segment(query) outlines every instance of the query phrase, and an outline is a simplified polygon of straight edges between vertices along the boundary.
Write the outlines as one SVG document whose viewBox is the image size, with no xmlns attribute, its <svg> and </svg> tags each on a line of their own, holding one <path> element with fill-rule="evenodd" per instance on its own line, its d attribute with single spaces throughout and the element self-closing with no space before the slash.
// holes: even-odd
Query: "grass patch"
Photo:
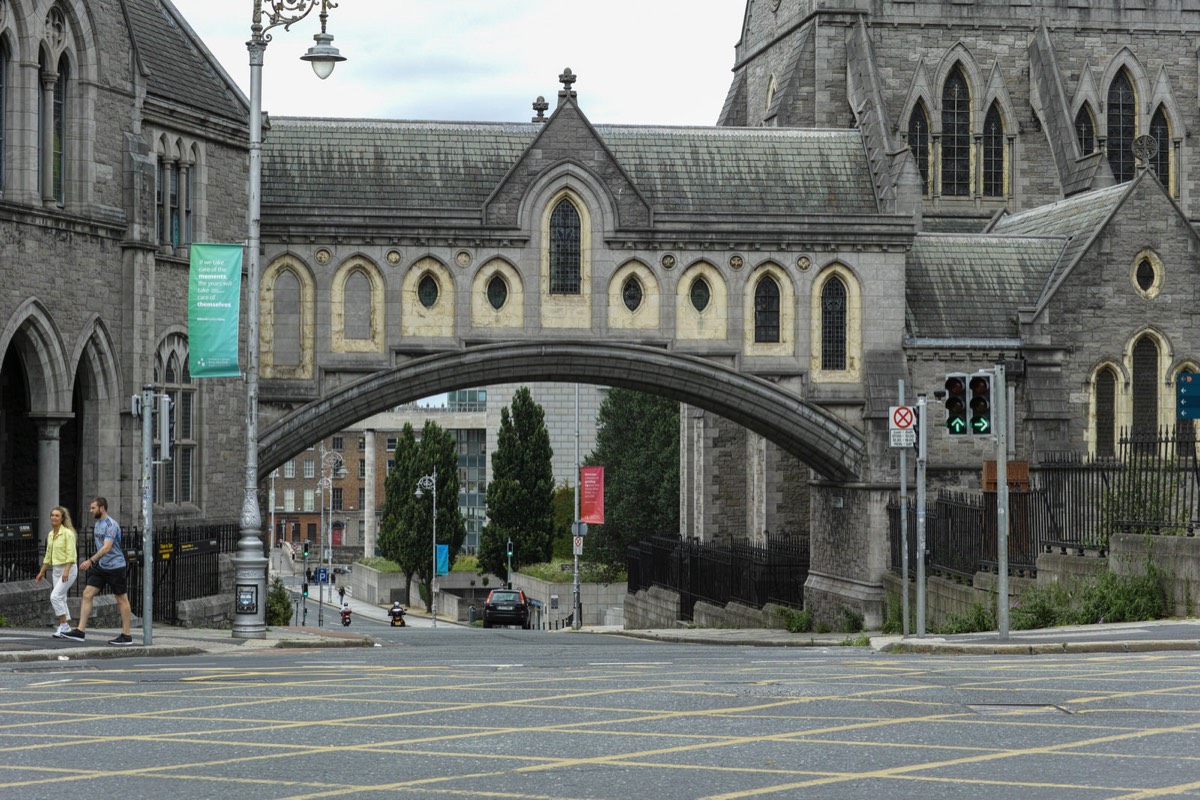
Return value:
<svg viewBox="0 0 1200 800">
<path fill-rule="evenodd" d="M 393 561 L 382 557 L 375 556 L 371 557 L 361 557 L 357 562 L 380 572 L 391 573 L 397 573 L 401 572 L 400 566 Z"/>
<path fill-rule="evenodd" d="M 548 562 L 524 565 L 517 570 L 522 574 L 550 583 L 573 583 L 574 564 L 573 559 L 558 559 Z M 580 583 L 600 583 L 605 584 L 625 582 L 629 579 L 625 569 L 603 564 L 580 562 Z"/>
<path fill-rule="evenodd" d="M 776 611 L 784 620 L 786 631 L 794 633 L 811 632 L 813 628 L 813 620 L 811 612 L 807 610 L 796 610 L 781 608 Z"/>
</svg>

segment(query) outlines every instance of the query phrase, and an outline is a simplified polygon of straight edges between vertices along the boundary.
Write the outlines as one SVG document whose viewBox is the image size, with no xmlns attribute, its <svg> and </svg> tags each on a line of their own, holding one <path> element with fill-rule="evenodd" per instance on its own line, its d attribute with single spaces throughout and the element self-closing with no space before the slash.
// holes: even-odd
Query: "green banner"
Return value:
<svg viewBox="0 0 1200 800">
<path fill-rule="evenodd" d="M 189 369 L 192 378 L 230 377 L 239 376 L 238 353 L 240 294 L 243 248 L 240 244 L 195 244 L 190 245 L 190 270 L 188 308 L 189 338 Z"/>
</svg>

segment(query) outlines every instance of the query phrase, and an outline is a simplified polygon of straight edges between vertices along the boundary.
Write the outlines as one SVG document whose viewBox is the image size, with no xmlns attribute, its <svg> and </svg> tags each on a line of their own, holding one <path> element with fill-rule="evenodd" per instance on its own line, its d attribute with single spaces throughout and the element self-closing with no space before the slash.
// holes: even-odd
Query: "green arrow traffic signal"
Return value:
<svg viewBox="0 0 1200 800">
<path fill-rule="evenodd" d="M 967 424 L 965 418 L 961 415 L 952 416 L 947 419 L 946 426 L 951 434 L 959 435 L 965 433 Z"/>
</svg>

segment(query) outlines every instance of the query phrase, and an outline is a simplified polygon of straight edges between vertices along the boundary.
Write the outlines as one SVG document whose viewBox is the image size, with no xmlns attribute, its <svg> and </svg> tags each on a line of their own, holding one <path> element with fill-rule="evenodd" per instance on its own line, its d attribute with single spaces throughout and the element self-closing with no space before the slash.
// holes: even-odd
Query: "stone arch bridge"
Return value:
<svg viewBox="0 0 1200 800">
<path fill-rule="evenodd" d="M 639 344 L 570 340 L 487 344 L 412 360 L 339 388 L 275 420 L 259 436 L 259 479 L 314 442 L 387 408 L 449 390 L 517 381 L 552 381 L 598 384 L 633 389 L 674 399 L 704 409 L 746 427 L 790 453 L 831 481 L 846 482 L 860 478 L 865 451 L 864 436 L 834 415 L 765 380 L 704 359 Z"/>
</svg>

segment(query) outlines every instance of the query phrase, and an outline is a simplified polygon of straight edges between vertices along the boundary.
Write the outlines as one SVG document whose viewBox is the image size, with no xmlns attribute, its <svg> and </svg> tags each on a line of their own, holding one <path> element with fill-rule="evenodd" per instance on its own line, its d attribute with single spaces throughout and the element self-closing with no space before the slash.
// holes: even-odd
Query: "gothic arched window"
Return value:
<svg viewBox="0 0 1200 800">
<path fill-rule="evenodd" d="M 279 272 L 273 283 L 273 329 L 272 346 L 273 364 L 279 366 L 298 366 L 301 362 L 301 343 L 302 339 L 301 320 L 301 282 L 296 274 L 287 268 Z"/>
<path fill-rule="evenodd" d="M 983 176 L 983 195 L 991 197 L 1004 196 L 1004 150 L 1005 140 L 1003 123 L 998 105 L 994 102 L 990 107 L 985 118 L 982 142 Z"/>
<path fill-rule="evenodd" d="M 43 198 L 61 203 L 64 199 L 65 171 L 65 147 L 67 138 L 66 98 L 69 64 L 64 54 L 53 68 L 57 70 L 54 74 L 48 74 L 52 67 L 43 62 L 41 69 L 41 90 L 39 94 L 39 177 Z"/>
<path fill-rule="evenodd" d="M 549 293 L 554 294 L 579 294 L 581 290 L 581 226 L 579 212 L 569 200 L 563 199 L 555 206 L 550 219 L 550 260 Z"/>
<path fill-rule="evenodd" d="M 504 279 L 497 273 L 489 281 L 486 287 L 487 300 L 494 310 L 500 310 L 505 304 L 508 298 L 508 286 Z"/>
<path fill-rule="evenodd" d="M 345 338 L 360 340 L 372 339 L 372 315 L 373 309 L 371 280 L 362 269 L 356 269 L 346 277 L 343 294 L 343 325 Z"/>
<path fill-rule="evenodd" d="M 1109 88 L 1107 102 L 1107 154 L 1109 163 L 1117 182 L 1126 182 L 1133 178 L 1135 165 L 1131 146 L 1136 133 L 1136 116 L 1135 97 L 1132 84 L 1126 72 L 1123 70 L 1117 74 Z"/>
<path fill-rule="evenodd" d="M 1095 444 L 1094 451 L 1097 456 L 1110 457 L 1115 456 L 1116 394 L 1117 376 L 1111 368 L 1106 367 L 1097 374 L 1095 382 Z"/>
<path fill-rule="evenodd" d="M 908 145 L 912 153 L 921 176 L 921 191 L 923 196 L 927 196 L 930 191 L 930 177 L 929 128 L 928 115 L 923 103 L 918 102 L 913 109 L 908 122 Z"/>
<path fill-rule="evenodd" d="M 1140 337 L 1133 347 L 1132 362 L 1132 432 L 1135 437 L 1152 437 L 1157 433 L 1159 397 L 1159 349 L 1154 339 L 1149 335 Z"/>
<path fill-rule="evenodd" d="M 169 395 L 171 402 L 171 426 L 170 459 L 159 464 L 155 487 L 157 502 L 168 504 L 192 503 L 194 499 L 197 439 L 195 427 L 197 391 L 188 367 L 188 342 L 182 335 L 175 334 L 168 337 L 155 357 L 154 380 L 156 393 Z M 162 444 L 155 438 L 156 449 Z"/>
<path fill-rule="evenodd" d="M 776 343 L 780 341 L 780 289 L 774 278 L 768 275 L 763 277 L 759 282 L 755 290 L 755 343 Z"/>
<path fill-rule="evenodd" d="M 1171 189 L 1170 172 L 1171 139 L 1170 128 L 1164 107 L 1159 105 L 1150 121 L 1149 135 L 1155 139 L 1157 144 L 1156 152 L 1150 161 L 1149 165 L 1156 175 L 1159 181 L 1169 193 Z"/>
<path fill-rule="evenodd" d="M 1075 129 L 1080 155 L 1087 155 L 1095 151 L 1095 125 L 1093 116 L 1089 105 L 1085 102 L 1080 108 L 1075 118 Z"/>
<path fill-rule="evenodd" d="M 7 44 L 0 38 L 0 193 L 5 187 L 6 135 L 7 103 L 8 96 L 10 56 Z"/>
<path fill-rule="evenodd" d="M 843 370 L 847 368 L 847 289 L 841 278 L 835 275 L 830 277 L 825 283 L 821 292 L 821 370 Z"/>
<path fill-rule="evenodd" d="M 941 166 L 942 195 L 965 196 L 970 194 L 971 159 L 970 154 L 970 95 L 967 82 L 960 65 L 956 65 L 945 82 L 942 95 Z"/>
</svg>

